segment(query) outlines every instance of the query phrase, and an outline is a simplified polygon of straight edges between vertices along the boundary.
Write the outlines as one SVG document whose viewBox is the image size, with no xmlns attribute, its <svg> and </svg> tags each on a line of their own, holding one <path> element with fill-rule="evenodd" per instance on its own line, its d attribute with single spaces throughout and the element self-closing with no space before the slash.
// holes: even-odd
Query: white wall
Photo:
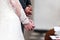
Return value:
<svg viewBox="0 0 60 40">
<path fill-rule="evenodd" d="M 33 19 L 35 23 L 36 26 L 35 29 L 49 29 L 54 27 L 52 26 L 60 25 L 60 0 L 34 0 L 34 4 L 33 11 L 34 15 L 33 13 Z"/>
</svg>

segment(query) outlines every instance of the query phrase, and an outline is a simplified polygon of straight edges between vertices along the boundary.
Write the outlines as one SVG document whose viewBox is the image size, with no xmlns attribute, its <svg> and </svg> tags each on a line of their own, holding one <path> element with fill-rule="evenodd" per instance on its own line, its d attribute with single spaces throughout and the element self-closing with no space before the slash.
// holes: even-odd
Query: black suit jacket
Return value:
<svg viewBox="0 0 60 40">
<path fill-rule="evenodd" d="M 26 6 L 31 5 L 31 1 L 29 0 L 19 0 L 24 10 L 26 7 Z"/>
</svg>

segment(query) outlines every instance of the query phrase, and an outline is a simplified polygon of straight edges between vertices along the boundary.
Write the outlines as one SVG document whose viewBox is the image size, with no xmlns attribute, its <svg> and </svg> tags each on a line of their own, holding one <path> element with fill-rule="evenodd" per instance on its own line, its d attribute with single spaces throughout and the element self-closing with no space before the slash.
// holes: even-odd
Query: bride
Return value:
<svg viewBox="0 0 60 40">
<path fill-rule="evenodd" d="M 0 0 L 0 40 L 24 40 L 24 39 L 21 29 L 21 21 L 28 29 L 27 30 L 29 29 L 30 31 L 33 26 L 34 26 L 29 20 L 26 16 L 22 8 L 20 2 L 19 4 L 19 0 Z M 30 27 L 28 27 L 28 26 L 29 26 Z"/>
</svg>

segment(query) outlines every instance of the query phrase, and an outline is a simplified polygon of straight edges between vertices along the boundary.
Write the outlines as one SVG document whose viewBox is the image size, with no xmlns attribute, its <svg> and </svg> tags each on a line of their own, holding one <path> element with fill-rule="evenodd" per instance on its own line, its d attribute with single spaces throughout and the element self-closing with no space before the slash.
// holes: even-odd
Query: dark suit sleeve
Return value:
<svg viewBox="0 0 60 40">
<path fill-rule="evenodd" d="M 26 1 L 26 6 L 31 5 L 31 1 L 29 0 Z"/>
<path fill-rule="evenodd" d="M 31 5 L 31 1 L 29 0 L 19 0 L 24 10 L 28 5 Z"/>
<path fill-rule="evenodd" d="M 26 7 L 26 1 L 22 0 L 19 0 L 24 10 Z"/>
</svg>

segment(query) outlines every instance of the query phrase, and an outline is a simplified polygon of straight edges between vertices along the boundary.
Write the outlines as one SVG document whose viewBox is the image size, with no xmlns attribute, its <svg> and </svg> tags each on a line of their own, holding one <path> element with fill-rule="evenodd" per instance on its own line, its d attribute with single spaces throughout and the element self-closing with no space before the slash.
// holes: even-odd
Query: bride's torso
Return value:
<svg viewBox="0 0 60 40">
<path fill-rule="evenodd" d="M 11 19 L 9 20 L 16 18 L 14 19 L 18 19 L 18 17 L 15 12 L 12 6 L 11 5 L 9 0 L 0 0 L 0 18 L 1 20 L 6 18 L 7 19 Z"/>
<path fill-rule="evenodd" d="M 6 12 L 10 11 L 13 11 L 13 9 L 10 3 L 10 0 L 0 0 L 0 12 L 4 11 L 4 12 L 8 11 Z"/>
<path fill-rule="evenodd" d="M 23 39 L 21 28 L 20 21 L 13 8 L 11 5 L 9 0 L 0 0 L 0 40 L 24 40 L 24 37 Z"/>
</svg>

